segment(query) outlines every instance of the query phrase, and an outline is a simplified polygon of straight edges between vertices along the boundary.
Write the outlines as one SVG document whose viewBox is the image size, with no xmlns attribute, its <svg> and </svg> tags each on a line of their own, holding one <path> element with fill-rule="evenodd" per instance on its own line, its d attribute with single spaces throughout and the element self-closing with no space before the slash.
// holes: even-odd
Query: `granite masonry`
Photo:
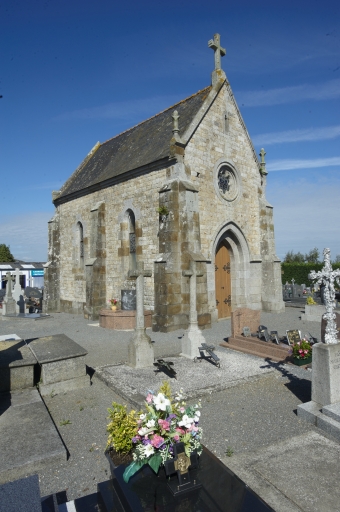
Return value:
<svg viewBox="0 0 340 512">
<path fill-rule="evenodd" d="M 109 298 L 120 296 L 121 290 L 135 287 L 127 278 L 129 270 L 135 270 L 137 262 L 143 262 L 146 268 L 152 269 L 153 277 L 145 281 L 144 305 L 146 309 L 153 311 L 153 330 L 165 332 L 188 327 L 190 310 L 189 280 L 182 272 L 189 269 L 192 252 L 204 256 L 197 264 L 197 319 L 199 328 L 204 329 L 219 318 L 230 316 L 230 311 L 239 307 L 278 312 L 283 311 L 280 262 L 275 251 L 273 208 L 266 200 L 265 193 L 267 174 L 263 150 L 259 161 L 237 105 L 228 80 L 220 65 L 220 46 L 210 45 L 216 56 L 211 85 L 153 117 L 103 143 L 98 142 L 60 190 L 53 193 L 55 213 L 49 224 L 49 254 L 45 269 L 44 312 L 60 311 L 83 314 L 90 319 L 96 319 Z M 215 259 L 222 247 L 230 258 L 216 270 Z M 217 301 L 216 286 L 225 291 Z M 226 287 L 219 285 L 225 279 Z"/>
</svg>

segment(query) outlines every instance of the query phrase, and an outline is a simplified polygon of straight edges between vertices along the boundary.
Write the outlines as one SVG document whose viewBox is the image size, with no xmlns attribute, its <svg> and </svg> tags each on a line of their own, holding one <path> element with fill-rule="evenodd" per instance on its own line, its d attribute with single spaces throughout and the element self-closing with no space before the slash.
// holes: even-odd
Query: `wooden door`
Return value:
<svg viewBox="0 0 340 512">
<path fill-rule="evenodd" d="M 216 300 L 216 304 L 218 311 L 218 318 L 223 318 L 230 317 L 231 313 L 231 289 L 230 266 L 230 255 L 228 250 L 224 245 L 220 245 L 217 251 L 215 261 L 215 280 Z"/>
</svg>

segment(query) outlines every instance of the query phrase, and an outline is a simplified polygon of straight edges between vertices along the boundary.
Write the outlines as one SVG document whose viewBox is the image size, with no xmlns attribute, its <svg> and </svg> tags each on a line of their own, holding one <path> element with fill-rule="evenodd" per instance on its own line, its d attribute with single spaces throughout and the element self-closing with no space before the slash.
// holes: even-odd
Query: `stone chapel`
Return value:
<svg viewBox="0 0 340 512">
<path fill-rule="evenodd" d="M 97 320 L 99 312 L 112 297 L 120 299 L 121 290 L 130 289 L 136 284 L 128 279 L 128 271 L 135 268 L 138 261 L 143 262 L 145 269 L 152 270 L 152 277 L 145 278 L 144 308 L 153 310 L 153 330 L 167 332 L 188 327 L 189 305 L 189 278 L 185 274 L 194 260 L 198 269 L 197 286 L 197 307 L 199 328 L 204 329 L 219 319 L 229 317 L 233 309 L 243 307 L 278 312 L 283 311 L 280 261 L 275 253 L 273 207 L 265 200 L 266 174 L 263 149 L 259 161 L 226 76 L 221 67 L 221 57 L 226 53 L 220 44 L 220 36 L 216 34 L 207 44 L 214 50 L 215 62 L 211 85 L 162 112 L 103 143 L 97 143 L 60 190 L 52 194 L 55 213 L 49 224 L 49 240 L 48 259 L 45 269 L 44 311 L 78 313 Z"/>
</svg>

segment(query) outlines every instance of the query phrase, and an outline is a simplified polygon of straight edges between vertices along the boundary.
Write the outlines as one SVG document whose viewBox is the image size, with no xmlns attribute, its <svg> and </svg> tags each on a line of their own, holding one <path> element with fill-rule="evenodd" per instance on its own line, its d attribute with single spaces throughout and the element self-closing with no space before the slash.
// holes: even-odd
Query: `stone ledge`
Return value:
<svg viewBox="0 0 340 512">
<path fill-rule="evenodd" d="M 118 310 L 114 311 L 107 309 L 102 309 L 99 313 L 99 323 L 100 327 L 111 329 L 120 330 L 131 330 L 135 329 L 136 323 L 136 310 Z M 144 310 L 144 316 L 145 328 L 149 328 L 152 327 L 152 319 L 153 311 L 149 310 Z"/>
</svg>

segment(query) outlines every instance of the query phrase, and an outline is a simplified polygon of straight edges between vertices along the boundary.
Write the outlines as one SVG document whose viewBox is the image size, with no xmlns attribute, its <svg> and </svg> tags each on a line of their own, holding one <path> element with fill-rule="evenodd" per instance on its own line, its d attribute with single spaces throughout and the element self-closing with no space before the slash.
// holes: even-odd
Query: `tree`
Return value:
<svg viewBox="0 0 340 512">
<path fill-rule="evenodd" d="M 335 263 L 340 263 L 340 254 L 336 256 L 334 262 Z"/>
<path fill-rule="evenodd" d="M 12 262 L 16 260 L 10 251 L 10 247 L 4 244 L 0 244 L 0 261 L 3 262 Z"/>
<path fill-rule="evenodd" d="M 289 263 L 304 263 L 305 257 L 302 253 L 299 252 L 295 253 L 292 251 L 288 251 L 285 256 L 284 258 L 284 262 Z"/>
<path fill-rule="evenodd" d="M 319 263 L 319 251 L 315 246 L 315 248 L 305 255 L 305 261 L 308 263 Z"/>
</svg>

